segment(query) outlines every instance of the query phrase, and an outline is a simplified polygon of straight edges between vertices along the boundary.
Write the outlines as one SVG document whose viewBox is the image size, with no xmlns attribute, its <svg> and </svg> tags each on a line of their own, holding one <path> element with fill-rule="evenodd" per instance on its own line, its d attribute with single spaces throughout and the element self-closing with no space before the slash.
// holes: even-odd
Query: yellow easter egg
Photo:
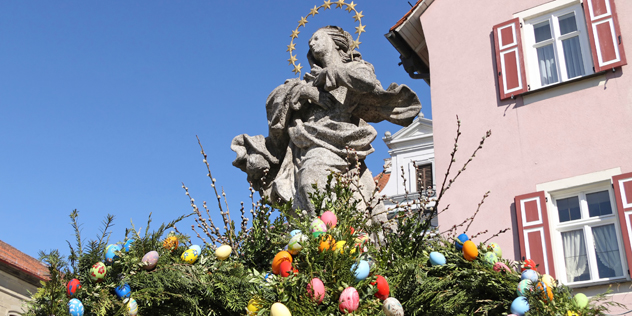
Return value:
<svg viewBox="0 0 632 316">
<path fill-rule="evenodd" d="M 553 286 L 554 282 L 554 281 L 553 277 L 547 274 L 544 274 L 541 279 L 542 282 L 546 284 L 546 285 L 550 287 Z"/>
<path fill-rule="evenodd" d="M 262 302 L 260 299 L 256 298 L 250 300 L 247 307 L 248 311 L 248 315 L 255 315 L 259 310 L 262 306 Z"/>
<path fill-rule="evenodd" d="M 273 304 L 270 310 L 270 315 L 273 316 L 291 316 L 291 312 L 289 310 L 284 304 L 278 302 Z"/>
<path fill-rule="evenodd" d="M 220 260 L 226 260 L 230 255 L 232 251 L 232 248 L 228 245 L 223 245 L 219 247 L 218 247 L 215 252 L 216 257 Z"/>
<path fill-rule="evenodd" d="M 181 258 L 184 262 L 191 264 L 193 264 L 198 258 L 198 256 L 195 250 L 193 249 L 189 249 L 182 253 Z"/>
<path fill-rule="evenodd" d="M 344 246 L 345 248 L 346 241 L 340 241 L 336 242 L 333 248 L 333 250 L 341 254 L 345 253 L 344 252 Z"/>
</svg>

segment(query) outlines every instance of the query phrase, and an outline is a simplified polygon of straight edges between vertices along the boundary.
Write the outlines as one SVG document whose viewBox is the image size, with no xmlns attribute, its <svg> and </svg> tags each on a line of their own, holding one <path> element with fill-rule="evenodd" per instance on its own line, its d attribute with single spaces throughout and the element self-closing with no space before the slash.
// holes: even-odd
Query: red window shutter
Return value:
<svg viewBox="0 0 632 316">
<path fill-rule="evenodd" d="M 589 36 L 595 72 L 606 70 L 625 65 L 627 64 L 622 41 L 614 0 L 584 0 L 584 10 L 587 27 L 587 31 Z"/>
<path fill-rule="evenodd" d="M 497 75 L 500 99 L 502 100 L 514 97 L 527 91 L 527 87 L 524 61 L 522 49 L 519 18 L 516 18 L 497 25 L 493 26 L 493 33 L 495 45 L 495 51 L 498 76 Z"/>
<path fill-rule="evenodd" d="M 555 278 L 554 260 L 553 258 L 546 203 L 544 192 L 536 192 L 515 197 L 515 206 L 517 218 L 521 258 L 534 260 L 539 265 L 538 272 L 548 274 Z"/>
<path fill-rule="evenodd" d="M 632 173 L 628 173 L 615 176 L 612 178 L 616 201 L 623 242 L 625 250 L 628 266 L 628 274 L 632 269 L 632 244 L 630 238 L 632 235 Z"/>
</svg>

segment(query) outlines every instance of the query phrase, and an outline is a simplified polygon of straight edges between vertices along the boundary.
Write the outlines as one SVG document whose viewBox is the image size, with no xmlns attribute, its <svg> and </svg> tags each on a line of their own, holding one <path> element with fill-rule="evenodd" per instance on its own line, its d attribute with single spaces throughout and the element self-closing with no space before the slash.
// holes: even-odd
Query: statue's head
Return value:
<svg viewBox="0 0 632 316">
<path fill-rule="evenodd" d="M 327 53 L 337 52 L 341 58 L 342 62 L 346 63 L 352 60 L 362 58 L 360 53 L 350 47 L 353 41 L 352 35 L 341 28 L 336 26 L 326 26 L 316 31 L 309 40 L 310 49 L 307 55 L 308 60 L 311 67 L 315 64 L 321 66 L 320 57 Z"/>
</svg>

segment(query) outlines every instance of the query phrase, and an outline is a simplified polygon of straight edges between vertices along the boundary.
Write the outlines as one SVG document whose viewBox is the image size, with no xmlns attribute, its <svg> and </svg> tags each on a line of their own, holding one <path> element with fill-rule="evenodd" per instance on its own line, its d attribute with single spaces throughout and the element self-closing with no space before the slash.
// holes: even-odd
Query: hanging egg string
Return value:
<svg viewBox="0 0 632 316">
<path fill-rule="evenodd" d="M 359 13 L 355 8 L 356 4 L 352 1 L 351 3 L 347 3 L 343 0 L 339 0 L 335 2 L 329 0 L 325 0 L 323 4 L 319 6 L 314 6 L 306 16 L 301 18 L 298 22 L 298 26 L 292 32 L 290 36 L 292 40 L 288 46 L 286 51 L 290 53 L 290 59 L 288 59 L 289 65 L 294 67 L 292 71 L 300 76 L 302 67 L 300 63 L 296 63 L 298 59 L 293 52 L 296 49 L 294 41 L 300 33 L 299 28 L 304 27 L 308 22 L 307 17 L 318 15 L 320 9 L 326 10 L 331 9 L 335 4 L 335 8 L 343 9 L 350 13 L 353 11 L 355 13 L 353 17 L 356 23 L 358 22 L 355 33 L 358 34 L 356 39 L 351 44 L 350 49 L 357 49 L 361 43 L 360 38 L 361 33 L 366 32 L 365 29 L 366 25 L 362 25 L 361 18 L 364 17 L 361 10 Z"/>
</svg>

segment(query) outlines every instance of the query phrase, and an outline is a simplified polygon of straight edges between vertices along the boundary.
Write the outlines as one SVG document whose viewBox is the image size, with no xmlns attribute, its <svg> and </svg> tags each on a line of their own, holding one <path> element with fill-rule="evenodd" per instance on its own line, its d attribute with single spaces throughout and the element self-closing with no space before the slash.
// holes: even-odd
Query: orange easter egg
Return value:
<svg viewBox="0 0 632 316">
<path fill-rule="evenodd" d="M 287 261 L 292 264 L 292 257 L 289 252 L 285 251 L 280 251 L 274 258 L 272 264 L 272 272 L 277 275 L 280 273 L 280 266 L 282 262 Z"/>
<path fill-rule="evenodd" d="M 550 301 L 552 301 L 554 296 L 550 286 L 549 286 L 543 282 L 538 282 L 538 283 L 536 288 L 540 291 L 542 292 L 542 297 L 545 302 Z M 548 297 L 548 301 L 547 299 Z"/>
<path fill-rule="evenodd" d="M 327 235 L 326 237 L 322 238 L 319 246 L 319 251 L 321 252 L 325 250 L 329 250 L 335 243 L 335 241 L 331 235 Z"/>
<path fill-rule="evenodd" d="M 475 260 L 478 255 L 478 250 L 475 243 L 470 240 L 469 240 L 463 243 L 463 253 L 466 260 L 471 261 Z"/>
</svg>

